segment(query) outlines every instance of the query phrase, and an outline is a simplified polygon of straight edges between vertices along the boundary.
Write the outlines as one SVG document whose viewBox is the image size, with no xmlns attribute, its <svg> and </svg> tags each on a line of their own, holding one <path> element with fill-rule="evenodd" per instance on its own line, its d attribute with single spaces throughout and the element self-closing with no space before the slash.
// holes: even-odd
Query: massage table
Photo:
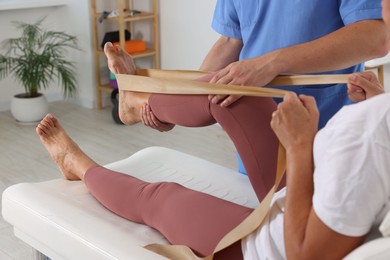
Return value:
<svg viewBox="0 0 390 260">
<path fill-rule="evenodd" d="M 46 256 L 54 260 L 73 259 L 77 260 L 120 259 L 145 259 L 150 260 L 164 259 L 163 257 L 143 248 L 143 246 L 153 243 L 168 244 L 165 238 L 157 231 L 144 225 L 133 223 L 114 214 L 97 202 L 89 193 L 81 181 L 69 181 L 61 179 L 55 179 L 49 181 L 37 183 L 20 183 L 7 188 L 3 193 L 2 200 L 2 212 L 4 219 L 12 225 L 16 236 L 37 250 L 42 258 Z M 129 174 L 149 182 L 164 181 L 176 182 L 193 189 L 197 190 L 250 207 L 256 207 L 258 201 L 246 175 L 239 174 L 235 171 L 196 157 L 171 149 L 160 147 L 151 147 L 142 150 L 125 159 L 106 165 L 110 169 Z M 390 237 L 383 237 L 363 245 L 351 253 L 346 259 L 350 260 L 365 259 L 390 259 Z M 390 236 L 390 214 L 381 226 L 382 231 L 385 235 Z"/>
</svg>

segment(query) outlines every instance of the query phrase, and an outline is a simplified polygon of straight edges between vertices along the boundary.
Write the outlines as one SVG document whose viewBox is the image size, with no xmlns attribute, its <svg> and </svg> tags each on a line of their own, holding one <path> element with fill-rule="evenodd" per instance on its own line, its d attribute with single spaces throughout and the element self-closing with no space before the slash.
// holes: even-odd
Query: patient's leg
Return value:
<svg viewBox="0 0 390 260">
<path fill-rule="evenodd" d="M 252 185 L 260 201 L 263 199 L 273 185 L 275 181 L 279 142 L 270 125 L 272 117 L 272 112 L 276 110 L 276 105 L 272 98 L 244 97 L 227 108 L 212 104 L 211 110 L 214 117 L 225 130 L 232 140 L 237 150 L 240 155 L 246 169 Z"/>
<path fill-rule="evenodd" d="M 169 182 L 148 183 L 132 177 L 97 166 L 90 169 L 85 175 L 85 183 L 90 191 L 103 205 L 120 216 L 132 221 L 145 224 L 158 230 L 173 244 L 186 245 L 193 249 L 196 253 L 205 256 L 210 254 L 224 235 L 236 226 L 247 216 L 251 213 L 252 209 L 248 208 L 199 192 L 186 188 L 178 184 Z M 240 243 L 239 242 L 221 254 L 225 257 L 219 259 L 242 259 Z"/>
<path fill-rule="evenodd" d="M 278 146 L 278 141 L 270 126 L 272 112 L 276 109 L 276 105 L 271 98 L 243 97 L 233 105 L 227 108 L 223 108 L 212 103 L 211 105 L 206 95 L 163 95 L 143 93 L 124 91 L 120 91 L 119 104 L 119 112 L 121 120 L 126 124 L 132 124 L 140 122 L 140 109 L 143 104 L 149 103 L 155 116 L 162 122 L 184 126 L 193 127 L 207 126 L 218 122 L 225 129 L 235 145 L 239 153 L 247 171 L 253 187 L 259 199 L 262 200 L 274 183 L 276 167 Z"/>
<path fill-rule="evenodd" d="M 276 167 L 278 147 L 278 140 L 270 126 L 272 112 L 276 109 L 276 105 L 271 98 L 243 97 L 227 108 L 223 108 L 218 105 L 210 103 L 207 96 L 200 95 L 168 95 L 152 94 L 149 99 L 149 103 L 155 116 L 161 121 L 179 125 L 193 127 L 210 125 L 217 122 L 224 128 L 236 147 L 246 168 L 253 187 L 259 199 L 262 200 L 274 183 Z"/>
<path fill-rule="evenodd" d="M 79 179 L 83 180 L 92 195 L 108 209 L 129 220 L 146 224 L 158 230 L 170 241 L 174 244 L 187 245 L 200 255 L 207 255 L 211 254 L 216 245 L 224 235 L 243 220 L 253 210 L 248 208 L 216 198 L 212 196 L 191 190 L 174 183 L 148 183 L 131 176 L 112 171 L 98 165 L 83 152 L 66 133 L 54 116 L 48 115 L 42 121 L 37 128 L 37 132 L 42 142 L 63 173 L 66 179 L 74 180 Z M 216 259 L 242 259 L 240 241 L 219 253 Z"/>
</svg>

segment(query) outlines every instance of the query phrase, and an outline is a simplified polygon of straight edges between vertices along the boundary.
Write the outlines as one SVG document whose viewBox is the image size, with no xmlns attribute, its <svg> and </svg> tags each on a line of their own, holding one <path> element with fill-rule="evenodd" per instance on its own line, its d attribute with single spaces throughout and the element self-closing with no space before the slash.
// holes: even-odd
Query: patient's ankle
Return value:
<svg viewBox="0 0 390 260">
<path fill-rule="evenodd" d="M 131 107 L 127 106 L 126 107 L 120 106 L 119 109 L 119 117 L 122 122 L 126 125 L 132 125 L 140 122 L 139 112 L 138 112 L 139 110 L 132 106 Z M 137 115 L 138 113 L 138 117 Z"/>
<path fill-rule="evenodd" d="M 148 99 L 150 95 L 149 93 L 131 92 L 125 91 L 127 92 L 121 91 L 120 90 L 119 97 L 119 116 L 122 122 L 127 125 L 132 125 L 140 122 L 141 121 L 140 112 L 142 105 L 148 102 Z"/>
</svg>

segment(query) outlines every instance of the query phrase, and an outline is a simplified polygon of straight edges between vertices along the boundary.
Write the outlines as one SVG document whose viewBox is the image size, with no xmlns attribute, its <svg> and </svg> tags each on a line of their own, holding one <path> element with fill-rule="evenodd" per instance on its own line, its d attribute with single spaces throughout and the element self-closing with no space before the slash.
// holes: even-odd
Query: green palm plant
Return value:
<svg viewBox="0 0 390 260">
<path fill-rule="evenodd" d="M 18 38 L 13 38 L 5 40 L 2 47 L 5 49 L 5 54 L 0 54 L 0 80 L 11 74 L 22 84 L 25 90 L 23 97 L 35 97 L 40 95 L 39 91 L 48 87 L 50 82 L 56 79 L 61 83 L 64 97 L 72 97 L 77 91 L 76 81 L 73 63 L 66 60 L 66 50 L 70 48 L 78 50 L 77 42 L 77 38 L 63 32 L 53 31 L 47 31 L 42 28 L 42 24 L 44 17 L 33 24 L 29 24 L 21 22 L 13 22 L 18 30 L 22 30 L 22 35 Z"/>
</svg>

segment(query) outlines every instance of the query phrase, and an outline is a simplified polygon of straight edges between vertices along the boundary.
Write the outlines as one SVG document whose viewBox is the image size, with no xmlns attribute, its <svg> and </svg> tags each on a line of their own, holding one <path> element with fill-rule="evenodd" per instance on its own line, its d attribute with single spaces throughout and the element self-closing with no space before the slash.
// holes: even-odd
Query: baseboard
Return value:
<svg viewBox="0 0 390 260">
<path fill-rule="evenodd" d="M 70 99 L 64 99 L 62 95 L 57 93 L 53 94 L 45 94 L 46 97 L 49 103 L 51 103 L 56 101 L 60 101 L 65 100 L 63 101 L 68 102 L 79 106 L 91 109 L 96 108 L 96 104 L 95 100 L 88 99 L 77 97 Z M 8 101 L 4 101 L 0 102 L 0 112 L 5 111 L 9 111 L 11 102 L 10 100 Z M 103 103 L 106 104 L 110 103 L 110 101 L 108 97 L 103 99 Z"/>
</svg>

